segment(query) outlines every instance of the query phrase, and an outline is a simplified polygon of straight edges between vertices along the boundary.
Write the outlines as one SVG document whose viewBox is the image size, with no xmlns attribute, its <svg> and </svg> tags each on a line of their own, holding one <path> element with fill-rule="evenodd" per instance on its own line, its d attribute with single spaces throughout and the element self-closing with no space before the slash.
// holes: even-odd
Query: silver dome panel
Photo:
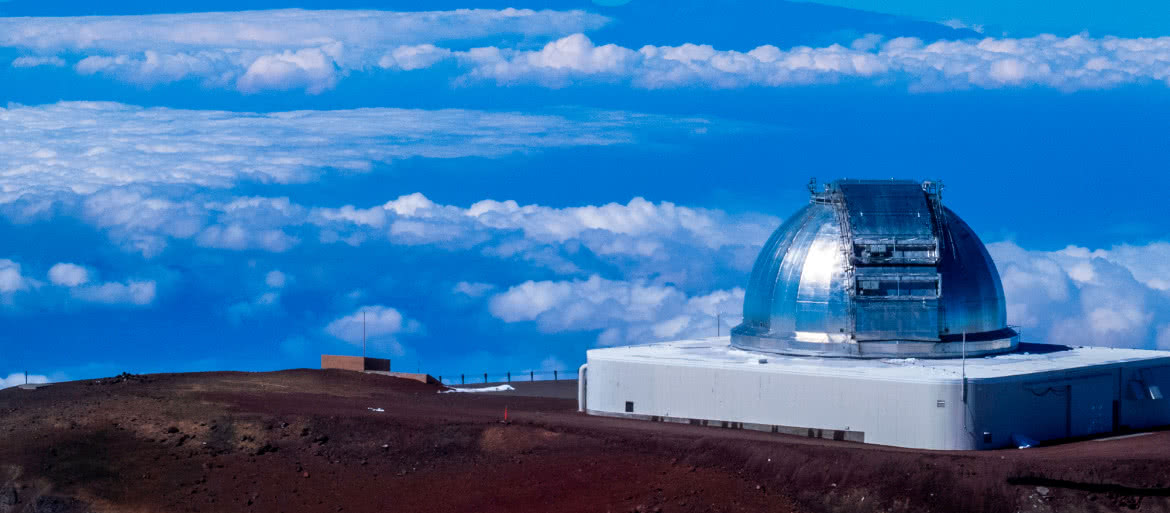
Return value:
<svg viewBox="0 0 1170 513">
<path fill-rule="evenodd" d="M 959 217 L 941 205 L 940 188 L 931 182 L 840 180 L 826 186 L 823 191 L 813 191 L 811 201 L 776 230 L 762 248 L 751 275 L 744 303 L 744 323 L 732 330 L 732 345 L 743 349 L 790 354 L 867 357 L 931 357 L 972 356 L 1009 351 L 1016 347 L 1015 332 L 1007 327 L 1003 290 L 993 262 L 979 238 Z"/>
</svg>

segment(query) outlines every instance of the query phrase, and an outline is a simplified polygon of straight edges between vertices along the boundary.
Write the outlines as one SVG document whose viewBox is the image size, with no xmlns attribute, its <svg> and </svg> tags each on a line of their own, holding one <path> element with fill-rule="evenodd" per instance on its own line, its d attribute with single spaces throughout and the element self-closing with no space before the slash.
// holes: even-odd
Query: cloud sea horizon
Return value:
<svg viewBox="0 0 1170 513">
<path fill-rule="evenodd" d="M 1135 23 L 1131 30 L 1070 18 L 1047 24 L 950 15 L 850 2 L 814 3 L 731 1 L 719 7 L 699 1 L 416 2 L 283 4 L 256 1 L 147 7 L 137 3 L 40 5 L 16 0 L 0 3 L 0 235 L 0 315 L 9 329 L 0 334 L 0 386 L 79 379 L 129 372 L 254 371 L 317 366 L 319 354 L 361 352 L 363 329 L 370 355 L 391 358 L 396 368 L 440 375 L 576 369 L 590 348 L 725 334 L 738 322 L 750 267 L 769 234 L 806 202 L 809 177 L 942 180 L 945 200 L 985 241 L 1002 277 L 1009 319 L 1029 342 L 1170 350 L 1170 223 L 1165 215 L 1165 135 L 1170 127 L 1170 37 Z"/>
</svg>

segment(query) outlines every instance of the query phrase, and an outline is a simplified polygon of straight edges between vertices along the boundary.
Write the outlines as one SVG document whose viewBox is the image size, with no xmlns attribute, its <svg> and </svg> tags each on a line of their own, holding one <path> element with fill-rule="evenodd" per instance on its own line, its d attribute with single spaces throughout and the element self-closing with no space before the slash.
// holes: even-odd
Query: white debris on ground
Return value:
<svg viewBox="0 0 1170 513">
<path fill-rule="evenodd" d="M 386 411 L 382 408 L 377 408 L 369 407 L 368 410 L 374 412 L 383 412 Z"/>
<path fill-rule="evenodd" d="M 510 385 L 504 384 L 490 387 L 468 388 L 455 388 L 453 387 L 446 390 L 439 391 L 439 393 L 449 393 L 453 392 L 464 393 L 498 392 L 516 390 Z"/>
</svg>

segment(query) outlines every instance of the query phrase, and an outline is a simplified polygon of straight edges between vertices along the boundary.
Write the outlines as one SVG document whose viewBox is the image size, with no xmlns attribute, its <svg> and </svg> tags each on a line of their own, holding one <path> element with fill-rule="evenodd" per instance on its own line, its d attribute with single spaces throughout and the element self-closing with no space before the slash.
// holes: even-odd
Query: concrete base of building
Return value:
<svg viewBox="0 0 1170 513">
<path fill-rule="evenodd" d="M 879 359 L 853 359 L 786 356 L 745 351 L 730 347 L 728 337 L 591 350 L 581 371 L 580 407 L 590 414 L 743 429 L 914 448 L 950 450 L 988 449 L 1170 425 L 1170 402 L 1161 395 L 1170 392 L 1170 352 L 1123 349 L 1022 344 L 1016 352 L 978 358 L 932 359 L 897 358 Z"/>
<path fill-rule="evenodd" d="M 367 370 L 366 374 L 373 374 L 382 375 L 399 378 L 413 380 L 428 384 L 438 384 L 438 380 L 434 377 L 427 374 L 419 373 L 410 373 L 385 371 Z"/>
</svg>

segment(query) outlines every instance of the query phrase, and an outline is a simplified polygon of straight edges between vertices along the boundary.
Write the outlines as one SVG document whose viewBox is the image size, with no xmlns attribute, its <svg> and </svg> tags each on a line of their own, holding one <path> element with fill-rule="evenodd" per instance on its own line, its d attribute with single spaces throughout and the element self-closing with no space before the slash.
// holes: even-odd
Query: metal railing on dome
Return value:
<svg viewBox="0 0 1170 513">
<path fill-rule="evenodd" d="M 500 383 L 573 380 L 578 378 L 576 370 L 556 370 L 542 371 L 526 370 L 526 371 L 494 373 L 489 372 L 477 373 L 443 374 L 435 376 L 442 384 L 447 385 L 481 384 Z"/>
</svg>

